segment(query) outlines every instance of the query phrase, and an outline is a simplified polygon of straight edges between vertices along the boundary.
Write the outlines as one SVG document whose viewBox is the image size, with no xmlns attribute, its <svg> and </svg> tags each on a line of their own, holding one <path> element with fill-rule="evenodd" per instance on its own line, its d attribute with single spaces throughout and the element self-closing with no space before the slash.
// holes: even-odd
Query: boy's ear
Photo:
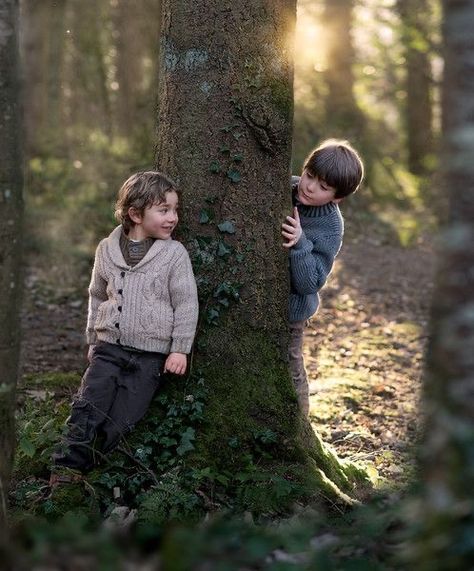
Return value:
<svg viewBox="0 0 474 571">
<path fill-rule="evenodd" d="M 142 216 L 139 212 L 138 210 L 131 206 L 128 210 L 128 214 L 131 220 L 136 224 L 137 224 L 142 222 Z"/>
<path fill-rule="evenodd" d="M 333 199 L 332 203 L 333 202 L 337 204 L 340 203 L 343 199 L 343 197 L 341 198 Z"/>
</svg>

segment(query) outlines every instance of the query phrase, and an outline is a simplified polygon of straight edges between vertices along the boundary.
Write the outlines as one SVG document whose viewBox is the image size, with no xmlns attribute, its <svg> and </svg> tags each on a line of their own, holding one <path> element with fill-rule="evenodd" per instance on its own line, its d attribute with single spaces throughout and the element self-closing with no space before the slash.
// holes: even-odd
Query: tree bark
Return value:
<svg viewBox="0 0 474 571">
<path fill-rule="evenodd" d="M 445 72 L 443 92 L 443 125 L 441 165 L 442 192 L 449 195 L 449 208 L 440 242 L 441 246 L 439 268 L 433 302 L 430 340 L 425 385 L 426 430 L 422 453 L 422 465 L 425 485 L 418 516 L 422 523 L 416 547 L 417 569 L 470 569 L 474 560 L 474 546 L 472 540 L 474 525 L 474 352 L 474 201 L 474 75 L 471 70 L 474 59 L 474 38 L 472 31 L 474 20 L 474 2 L 444 0 L 444 34 Z"/>
<path fill-rule="evenodd" d="M 14 417 L 15 409 L 15 391 L 18 371 L 19 349 L 19 310 L 21 286 L 20 271 L 20 251 L 22 230 L 21 226 L 23 205 L 22 200 L 22 188 L 23 182 L 20 107 L 19 99 L 18 40 L 18 0 L 0 0 L 0 76 L 2 80 L 0 84 L 0 232 L 0 289 L 2 293 L 0 297 L 0 482 L 0 537 L 4 537 L 4 529 L 6 521 L 6 504 L 14 451 L 15 435 Z"/>
<path fill-rule="evenodd" d="M 312 487 L 327 496 L 349 502 L 353 487 L 350 469 L 342 466 L 332 454 L 326 455 L 319 440 L 299 414 L 286 363 L 288 278 L 286 258 L 281 246 L 280 226 L 284 215 L 291 212 L 289 189 L 293 100 L 292 36 L 295 18 L 295 0 L 244 0 L 238 3 L 219 0 L 179 1 L 163 0 L 162 5 L 162 37 L 160 61 L 159 108 L 156 166 L 176 179 L 182 192 L 182 237 L 192 256 L 200 290 L 202 316 L 197 339 L 197 352 L 194 368 L 202 374 L 211 395 L 207 404 L 205 425 L 198 439 L 194 462 L 236 472 L 243 467 L 245 453 L 252 455 L 255 435 L 269 429 L 277 438 L 271 457 L 259 464 L 261 468 L 299 482 L 312 480 Z M 237 443 L 238 452 L 228 445 Z"/>
<path fill-rule="evenodd" d="M 405 55 L 405 88 L 406 98 L 403 109 L 405 128 L 407 139 L 408 161 L 408 167 L 411 172 L 418 175 L 424 175 L 428 169 L 428 160 L 434 149 L 432 86 L 432 75 L 429 54 L 429 32 L 427 22 L 429 11 L 429 3 L 425 0 L 420 0 L 415 3 L 410 0 L 398 0 L 397 5 L 401 20 L 401 34 Z"/>
</svg>

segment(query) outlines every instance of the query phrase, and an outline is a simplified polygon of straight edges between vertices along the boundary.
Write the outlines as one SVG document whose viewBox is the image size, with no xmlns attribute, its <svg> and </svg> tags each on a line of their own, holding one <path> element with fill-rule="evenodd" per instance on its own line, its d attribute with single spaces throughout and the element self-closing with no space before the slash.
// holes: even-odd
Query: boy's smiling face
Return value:
<svg viewBox="0 0 474 571">
<path fill-rule="evenodd" d="M 178 215 L 177 211 L 178 205 L 178 194 L 174 191 L 166 192 L 166 200 L 160 203 L 154 204 L 150 207 L 145 208 L 142 216 L 131 208 L 129 212 L 130 217 L 135 224 L 131 229 L 128 237 L 135 240 L 142 240 L 148 238 L 152 238 L 164 240 L 169 239 L 178 222 Z"/>
<path fill-rule="evenodd" d="M 330 186 L 323 180 L 306 169 L 303 172 L 298 185 L 297 196 L 298 200 L 304 205 L 309 206 L 322 206 L 331 202 L 339 203 L 341 199 L 335 199 L 336 189 Z"/>
</svg>

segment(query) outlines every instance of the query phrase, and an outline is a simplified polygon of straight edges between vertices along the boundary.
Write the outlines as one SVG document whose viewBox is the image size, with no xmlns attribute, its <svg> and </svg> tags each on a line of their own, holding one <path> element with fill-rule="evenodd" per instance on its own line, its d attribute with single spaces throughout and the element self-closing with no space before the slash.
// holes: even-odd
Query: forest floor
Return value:
<svg viewBox="0 0 474 571">
<path fill-rule="evenodd" d="M 401 487 L 413 480 L 417 441 L 421 422 L 420 402 L 421 382 L 434 268 L 434 255 L 431 242 L 426 239 L 409 248 L 388 242 L 365 232 L 344 246 L 329 282 L 322 292 L 321 309 L 309 325 L 305 339 L 305 360 L 310 380 L 312 424 L 326 442 L 331 443 L 341 457 L 369 464 L 380 486 Z"/>
<path fill-rule="evenodd" d="M 305 342 L 305 358 L 311 383 L 311 419 L 314 427 L 340 456 L 371 465 L 374 476 L 382 487 L 385 482 L 402 487 L 412 479 L 414 470 L 415 447 L 419 422 L 419 393 L 434 261 L 430 240 L 418 240 L 415 246 L 405 248 L 375 233 L 352 230 L 337 261 L 335 269 L 322 293 L 321 309 L 308 327 Z M 42 398 L 46 392 L 41 380 L 42 374 L 73 371 L 71 393 L 77 388 L 76 382 L 86 365 L 83 335 L 87 302 L 85 295 L 89 277 L 86 273 L 74 283 L 60 278 L 60 268 L 53 266 L 46 272 L 33 263 L 27 268 L 25 297 L 22 318 L 24 335 L 20 392 L 34 398 Z"/>
</svg>

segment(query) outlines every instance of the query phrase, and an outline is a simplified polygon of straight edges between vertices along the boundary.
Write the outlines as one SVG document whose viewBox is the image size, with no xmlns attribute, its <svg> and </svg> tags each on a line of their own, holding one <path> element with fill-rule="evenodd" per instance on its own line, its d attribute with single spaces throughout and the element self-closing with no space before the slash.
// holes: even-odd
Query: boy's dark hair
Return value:
<svg viewBox="0 0 474 571">
<path fill-rule="evenodd" d="M 132 207 L 139 213 L 143 215 L 145 209 L 152 206 L 166 201 L 166 193 L 174 191 L 178 192 L 176 185 L 172 180 L 162 173 L 155 171 L 144 171 L 133 174 L 129 177 L 120 188 L 115 206 L 115 217 L 122 225 L 126 234 L 135 225 L 128 213 L 129 208 Z"/>
<path fill-rule="evenodd" d="M 329 139 L 324 141 L 316 148 L 312 151 L 306 159 L 303 168 L 309 171 L 309 173 L 322 179 L 330 186 L 336 189 L 334 199 L 346 197 L 357 190 L 362 180 L 364 173 L 364 169 L 362 161 L 356 150 L 352 147 L 348 141 L 335 139 Z"/>
</svg>

